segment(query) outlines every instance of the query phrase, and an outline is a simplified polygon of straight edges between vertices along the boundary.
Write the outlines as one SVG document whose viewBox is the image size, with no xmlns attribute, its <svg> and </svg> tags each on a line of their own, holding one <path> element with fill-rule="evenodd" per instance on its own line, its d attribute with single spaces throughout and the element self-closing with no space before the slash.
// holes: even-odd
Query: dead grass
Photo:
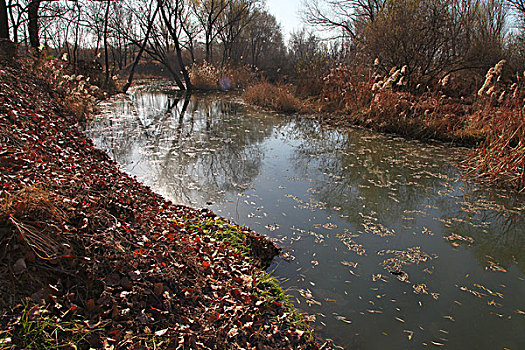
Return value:
<svg viewBox="0 0 525 350">
<path fill-rule="evenodd" d="M 34 75 L 47 83 L 53 91 L 56 101 L 66 113 L 81 121 L 87 120 L 93 111 L 93 106 L 97 99 L 103 99 L 108 95 L 98 87 L 92 83 L 91 78 L 81 74 L 73 74 L 67 62 L 55 58 L 49 57 L 35 59 L 32 65 Z"/>
<path fill-rule="evenodd" d="M 513 189 L 521 192 L 525 191 L 525 115 L 524 92 L 523 89 L 509 98 L 502 106 L 487 105 L 471 117 L 471 128 L 479 130 L 486 136 L 484 141 L 476 150 L 467 161 L 468 174 L 485 183 Z"/>
<path fill-rule="evenodd" d="M 199 90 L 213 90 L 218 89 L 218 82 L 220 78 L 220 74 L 219 70 L 212 65 L 205 62 L 200 65 L 194 64 L 189 71 L 190 79 L 193 88 Z"/>
<path fill-rule="evenodd" d="M 290 86 L 279 86 L 273 85 L 267 82 L 262 82 L 246 89 L 243 95 L 243 99 L 248 103 L 280 112 L 289 113 L 294 113 L 302 110 L 303 103 L 290 92 Z"/>
<path fill-rule="evenodd" d="M 241 66 L 237 67 L 229 66 L 218 68 L 205 62 L 202 64 L 194 64 L 189 71 L 190 79 L 193 88 L 197 90 L 226 90 L 242 88 L 251 84 L 254 80 L 254 73 L 252 72 L 246 67 Z"/>
<path fill-rule="evenodd" d="M 3 237 L 0 238 L 10 240 L 8 232 L 15 234 L 32 249 L 35 254 L 43 259 L 49 259 L 55 257 L 58 250 L 58 238 L 53 235 L 52 223 L 60 222 L 65 220 L 66 216 L 64 212 L 55 206 L 49 193 L 39 184 L 25 187 L 20 190 L 10 194 L 7 191 L 4 196 L 0 198 L 0 226 L 5 228 Z"/>
<path fill-rule="evenodd" d="M 373 96 L 372 89 L 372 82 L 369 78 L 365 70 L 357 70 L 349 67 L 339 66 L 330 71 L 328 75 L 323 78 L 321 97 L 319 101 L 321 107 L 320 110 L 328 112 L 333 111 L 348 113 L 353 113 L 369 106 Z"/>
</svg>

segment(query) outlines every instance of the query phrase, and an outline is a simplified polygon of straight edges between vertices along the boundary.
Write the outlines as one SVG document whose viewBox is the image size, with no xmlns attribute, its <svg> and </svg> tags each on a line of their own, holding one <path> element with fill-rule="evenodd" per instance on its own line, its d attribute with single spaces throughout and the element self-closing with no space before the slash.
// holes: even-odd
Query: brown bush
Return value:
<svg viewBox="0 0 525 350">
<path fill-rule="evenodd" d="M 244 100 L 249 103 L 276 111 L 288 113 L 292 113 L 300 111 L 303 103 L 291 93 L 289 87 L 285 86 L 279 86 L 273 85 L 267 82 L 263 82 L 250 87 L 244 92 L 243 97 Z"/>
<path fill-rule="evenodd" d="M 429 94 L 417 96 L 407 92 L 396 92 L 388 90 L 376 94 L 366 114 L 366 125 L 380 131 L 396 133 L 404 136 L 424 139 L 429 138 L 449 141 L 470 142 L 473 135 L 468 135 L 463 131 L 468 120 L 467 116 L 471 111 L 471 107 L 451 98 Z"/>
<path fill-rule="evenodd" d="M 200 90 L 214 90 L 219 88 L 217 84 L 221 76 L 219 70 L 212 65 L 205 62 L 200 65 L 194 64 L 189 71 L 190 79 L 193 88 Z"/>
<path fill-rule="evenodd" d="M 96 100 L 104 98 L 108 95 L 97 86 L 91 83 L 91 78 L 80 74 L 72 74 L 67 62 L 53 58 L 38 58 L 32 64 L 34 74 L 39 78 L 49 84 L 55 94 L 54 96 L 65 112 L 80 121 L 84 121 L 89 117 L 93 110 L 93 106 Z"/>
<path fill-rule="evenodd" d="M 486 105 L 472 116 L 469 127 L 474 130 L 478 130 L 485 135 L 485 141 L 471 156 L 467 163 L 469 174 L 487 183 L 511 188 L 520 191 L 525 191 L 525 92 L 523 87 L 517 84 L 513 84 L 504 102 L 500 106 L 495 106 L 488 100 Z"/>
<path fill-rule="evenodd" d="M 208 90 L 227 89 L 225 90 L 240 88 L 247 86 L 254 81 L 254 74 L 248 68 L 240 66 L 236 67 L 230 66 L 219 68 L 205 62 L 202 65 L 194 64 L 189 71 L 190 79 L 193 88 L 199 90 Z M 219 86 L 219 81 L 224 78 L 228 78 L 231 85 L 227 88 Z"/>
<path fill-rule="evenodd" d="M 349 113 L 353 113 L 358 111 L 365 107 L 369 106 L 373 96 L 372 91 L 372 82 L 363 69 L 356 69 L 344 66 L 338 66 L 330 71 L 330 73 L 323 78 L 323 86 L 321 94 L 321 101 L 322 109 L 326 111 L 335 111 Z"/>
</svg>

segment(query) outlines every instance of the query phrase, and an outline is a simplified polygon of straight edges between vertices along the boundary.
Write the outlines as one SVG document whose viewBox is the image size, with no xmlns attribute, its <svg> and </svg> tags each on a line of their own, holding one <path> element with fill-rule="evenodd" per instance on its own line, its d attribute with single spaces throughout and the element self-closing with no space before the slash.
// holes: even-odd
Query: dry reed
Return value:
<svg viewBox="0 0 525 350">
<path fill-rule="evenodd" d="M 262 82 L 258 84 L 247 88 L 243 95 L 243 99 L 247 102 L 258 106 L 280 112 L 289 113 L 294 113 L 300 111 L 302 106 L 302 102 L 292 94 L 287 86 L 276 86 L 266 82 Z"/>
</svg>

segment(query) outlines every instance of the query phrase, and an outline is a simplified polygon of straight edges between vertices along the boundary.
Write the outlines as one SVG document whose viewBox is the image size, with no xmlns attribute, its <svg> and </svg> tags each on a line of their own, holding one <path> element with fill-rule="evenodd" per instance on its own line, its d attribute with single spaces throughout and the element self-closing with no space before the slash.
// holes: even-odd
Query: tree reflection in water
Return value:
<svg viewBox="0 0 525 350">
<path fill-rule="evenodd" d="M 238 191 L 248 186 L 257 175 L 264 153 L 261 148 L 261 142 L 271 134 L 274 126 L 273 117 L 255 114 L 247 118 L 240 117 L 238 107 L 230 103 L 222 101 L 215 96 L 199 97 L 158 92 L 136 92 L 131 99 L 123 98 L 117 103 L 111 103 L 105 107 L 105 118 L 99 122 L 97 127 L 89 131 L 97 144 L 107 151 L 122 167 L 135 174 L 146 183 L 176 202 L 201 206 L 208 202 L 220 201 L 225 192 Z"/>
</svg>

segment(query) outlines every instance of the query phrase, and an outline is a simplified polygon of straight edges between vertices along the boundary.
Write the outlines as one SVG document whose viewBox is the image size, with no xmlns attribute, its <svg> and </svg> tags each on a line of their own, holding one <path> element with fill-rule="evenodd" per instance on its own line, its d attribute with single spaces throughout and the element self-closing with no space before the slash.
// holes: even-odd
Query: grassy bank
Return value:
<svg viewBox="0 0 525 350">
<path fill-rule="evenodd" d="M 434 89 L 418 92 L 408 86 L 403 76 L 403 69 L 393 69 L 386 76 L 347 67 L 335 67 L 316 84 L 311 84 L 315 91 L 304 93 L 305 87 L 299 88 L 276 86 L 263 82 L 246 90 L 243 96 L 246 102 L 279 112 L 308 114 L 332 126 L 362 126 L 376 131 L 396 134 L 409 138 L 424 140 L 437 140 L 473 148 L 471 155 L 462 165 L 468 175 L 483 183 L 520 191 L 525 191 L 525 92 L 524 77 L 518 76 L 517 84 L 504 79 L 502 71 L 506 62 L 502 61 L 486 73 L 473 94 L 461 95 L 460 78 L 444 77 Z"/>
<path fill-rule="evenodd" d="M 265 238 L 245 228 L 234 225 L 206 210 L 197 210 L 169 202 L 118 169 L 117 165 L 82 133 L 79 121 L 87 116 L 99 91 L 91 86 L 85 77 L 68 74 L 62 62 L 51 60 L 16 62 L 16 66 L 0 66 L 0 156 L 2 193 L 0 197 L 0 277 L 5 283 L 0 283 L 0 344 L 3 349 L 111 348 L 126 349 L 197 349 L 276 348 L 315 349 L 320 347 L 289 302 L 276 280 L 263 271 L 277 251 L 273 244 Z"/>
</svg>

